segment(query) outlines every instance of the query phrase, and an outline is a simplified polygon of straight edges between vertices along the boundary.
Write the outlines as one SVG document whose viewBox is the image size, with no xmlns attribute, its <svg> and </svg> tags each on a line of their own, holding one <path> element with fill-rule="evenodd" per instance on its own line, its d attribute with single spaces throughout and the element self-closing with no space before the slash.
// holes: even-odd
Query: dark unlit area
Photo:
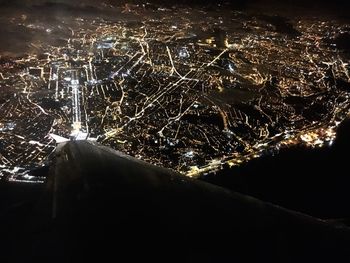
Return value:
<svg viewBox="0 0 350 263">
<path fill-rule="evenodd" d="M 350 217 L 350 211 L 347 204 L 350 197 L 348 187 L 350 180 L 348 173 L 349 167 L 347 153 L 350 146 L 349 140 L 350 128 L 350 123 L 348 119 L 339 126 L 336 139 L 331 147 L 325 147 L 318 149 L 312 149 L 300 146 L 283 150 L 275 155 L 268 153 L 264 156 L 239 167 L 231 168 L 226 167 L 224 170 L 212 175 L 204 176 L 203 180 L 232 189 L 232 190 L 251 195 L 266 201 L 272 202 L 288 208 L 299 211 L 318 217 L 326 219 L 342 219 L 345 223 Z"/>
</svg>

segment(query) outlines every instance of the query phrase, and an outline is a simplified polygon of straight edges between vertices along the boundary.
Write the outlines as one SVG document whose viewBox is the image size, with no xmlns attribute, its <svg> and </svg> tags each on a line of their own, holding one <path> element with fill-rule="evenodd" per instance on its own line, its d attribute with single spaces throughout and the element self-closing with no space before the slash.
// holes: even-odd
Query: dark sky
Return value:
<svg viewBox="0 0 350 263">
<path fill-rule="evenodd" d="M 206 5 L 210 3 L 218 3 L 229 2 L 235 4 L 249 4 L 253 3 L 270 4 L 275 4 L 282 5 L 286 4 L 311 5 L 315 6 L 320 5 L 341 5 L 348 4 L 349 0 L 194 0 L 190 1 L 184 0 L 148 0 L 146 1 L 134 0 L 81 0 L 77 1 L 71 0 L 0 0 L 0 4 L 5 5 L 22 4 L 26 4 L 30 5 L 35 4 L 39 4 L 47 2 L 54 3 L 62 3 L 74 5 L 85 4 L 98 5 L 103 2 L 107 2 L 116 4 L 124 2 L 132 2 L 136 3 L 149 2 L 154 2 L 167 4 L 168 3 L 177 3 L 181 2 L 189 4 L 196 2 L 200 4 Z"/>
<path fill-rule="evenodd" d="M 317 15 L 321 16 L 325 14 L 335 15 L 346 19 L 350 19 L 349 11 L 350 7 L 350 0 L 149 0 L 145 1 L 139 0 L 60 0 L 0 0 L 0 9 L 6 7 L 19 8 L 25 6 L 30 7 L 39 5 L 56 4 L 54 8 L 61 9 L 59 8 L 66 9 L 73 6 L 76 7 L 87 6 L 98 12 L 97 10 L 106 9 L 106 5 L 102 5 L 102 3 L 107 3 L 113 5 L 122 5 L 125 3 L 135 3 L 133 4 L 151 3 L 169 6 L 176 4 L 207 7 L 208 6 L 217 6 L 218 3 L 223 4 L 230 5 L 231 8 L 244 10 L 247 9 L 252 9 L 259 12 L 279 14 L 288 16 L 303 15 Z M 85 8 L 81 10 L 84 12 Z"/>
</svg>

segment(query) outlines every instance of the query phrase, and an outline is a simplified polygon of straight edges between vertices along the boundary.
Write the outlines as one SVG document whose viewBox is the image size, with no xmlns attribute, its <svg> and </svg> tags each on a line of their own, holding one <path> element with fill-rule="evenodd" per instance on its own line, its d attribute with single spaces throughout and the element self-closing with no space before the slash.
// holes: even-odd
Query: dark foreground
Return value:
<svg viewBox="0 0 350 263">
<path fill-rule="evenodd" d="M 29 199 L 15 200 L 13 204 L 4 205 L 1 214 L 3 250 L 1 256 L 6 258 L 3 262 L 81 262 L 94 260 L 100 262 L 123 260 L 132 261 L 139 259 L 144 261 L 185 262 L 338 262 L 347 262 L 350 258 L 350 230 L 344 226 L 337 225 L 273 205 L 248 196 L 229 191 L 213 185 L 184 177 L 165 169 L 156 167 L 124 155 L 109 148 L 86 142 L 69 142 L 59 149 L 47 183 L 43 189 L 32 187 L 32 193 L 28 190 Z M 20 192 L 23 198 L 26 194 L 25 187 Z"/>
</svg>

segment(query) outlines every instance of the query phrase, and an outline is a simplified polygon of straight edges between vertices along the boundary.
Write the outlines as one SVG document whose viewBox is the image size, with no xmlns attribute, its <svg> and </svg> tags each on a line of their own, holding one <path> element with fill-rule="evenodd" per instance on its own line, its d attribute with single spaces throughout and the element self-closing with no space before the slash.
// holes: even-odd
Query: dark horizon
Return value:
<svg viewBox="0 0 350 263">
<path fill-rule="evenodd" d="M 195 0 L 191 1 L 181 0 L 174 1 L 154 0 L 145 1 L 135 0 L 121 0 L 123 1 L 115 0 L 107 0 L 103 1 L 93 0 L 72 1 L 66 0 L 0 0 L 0 4 L 4 6 L 9 5 L 34 5 L 46 3 L 60 4 L 81 5 L 99 5 L 104 3 L 118 5 L 127 3 L 142 4 L 153 3 L 165 5 L 172 4 L 182 4 L 191 5 L 195 3 L 203 6 L 213 4 L 236 4 L 241 5 L 264 4 L 272 4 L 281 6 L 286 5 L 291 5 L 312 6 L 316 7 L 326 5 L 350 5 L 349 1 L 345 0 L 336 0 L 332 1 L 328 0 L 313 0 L 309 1 L 297 0 L 286 0 L 282 1 L 276 0 Z"/>
<path fill-rule="evenodd" d="M 110 6 L 118 7 L 126 4 L 143 6 L 146 8 L 152 7 L 152 5 L 159 6 L 166 6 L 170 8 L 176 5 L 179 5 L 191 7 L 202 7 L 208 9 L 214 10 L 221 7 L 226 7 L 239 10 L 248 10 L 254 12 L 262 12 L 270 14 L 297 16 L 305 16 L 309 15 L 316 16 L 333 16 L 340 17 L 343 19 L 349 19 L 348 10 L 350 7 L 350 1 L 342 0 L 333 0 L 335 1 L 323 0 L 316 1 L 290 0 L 281 1 L 275 0 L 194 0 L 190 1 L 184 0 L 173 0 L 169 1 L 159 0 L 151 0 L 147 1 L 135 0 L 106 0 L 102 1 L 92 0 L 85 0 L 73 2 L 69 0 L 0 0 L 0 6 L 3 8 L 33 8 L 45 5 L 55 8 L 61 11 L 65 11 L 71 7 L 78 8 L 82 8 L 81 12 L 85 12 L 87 8 L 95 12 L 105 11 L 112 8 Z"/>
</svg>

